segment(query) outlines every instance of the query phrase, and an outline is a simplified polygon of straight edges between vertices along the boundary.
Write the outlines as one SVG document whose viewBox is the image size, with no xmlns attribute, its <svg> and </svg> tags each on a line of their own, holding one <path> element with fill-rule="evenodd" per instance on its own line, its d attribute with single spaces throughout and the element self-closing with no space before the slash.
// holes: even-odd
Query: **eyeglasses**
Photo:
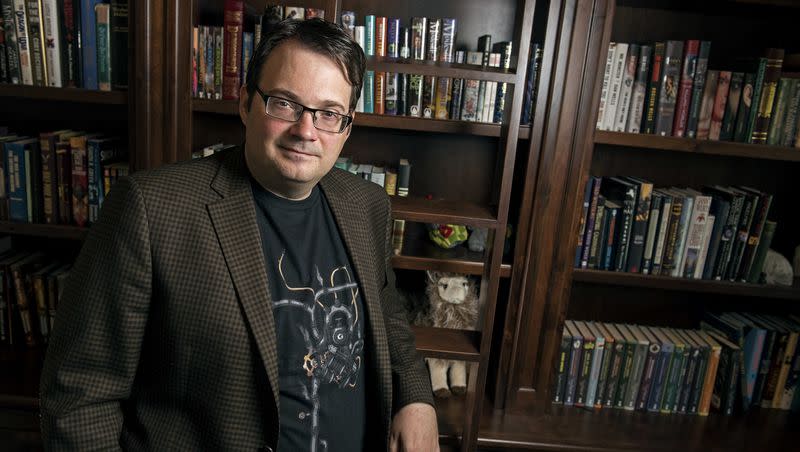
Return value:
<svg viewBox="0 0 800 452">
<path fill-rule="evenodd" d="M 263 99 L 265 106 L 265 113 L 269 116 L 279 119 L 291 122 L 297 122 L 305 111 L 311 112 L 313 125 L 319 130 L 332 133 L 341 133 L 352 123 L 353 117 L 328 110 L 316 109 L 311 108 L 290 100 L 275 96 L 266 95 L 256 86 L 256 90 Z"/>
</svg>

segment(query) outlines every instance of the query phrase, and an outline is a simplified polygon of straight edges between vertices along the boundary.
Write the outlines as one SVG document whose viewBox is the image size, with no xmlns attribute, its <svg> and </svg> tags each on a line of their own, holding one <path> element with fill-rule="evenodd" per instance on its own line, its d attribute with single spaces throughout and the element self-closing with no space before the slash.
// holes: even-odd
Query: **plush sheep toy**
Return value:
<svg viewBox="0 0 800 452">
<path fill-rule="evenodd" d="M 465 275 L 435 272 L 428 271 L 426 293 L 429 303 L 429 310 L 419 318 L 417 323 L 436 327 L 466 330 L 477 330 L 479 302 L 474 283 Z M 466 364 L 462 361 L 427 358 L 433 392 L 436 397 L 443 398 L 449 397 L 451 393 L 459 395 L 466 392 Z M 448 371 L 449 370 L 450 383 L 448 387 Z"/>
</svg>

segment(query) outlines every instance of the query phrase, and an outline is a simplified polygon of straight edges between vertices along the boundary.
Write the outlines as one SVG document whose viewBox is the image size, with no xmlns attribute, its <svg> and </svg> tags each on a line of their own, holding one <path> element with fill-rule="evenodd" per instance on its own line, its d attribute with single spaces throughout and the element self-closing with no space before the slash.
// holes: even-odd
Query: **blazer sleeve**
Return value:
<svg viewBox="0 0 800 452">
<path fill-rule="evenodd" d="M 93 225 L 66 283 L 45 361 L 40 384 L 42 439 L 47 450 L 118 450 L 123 424 L 122 401 L 129 397 L 137 366 L 151 298 L 151 252 L 146 209 L 142 194 L 133 178 L 126 178 L 119 181 L 106 199 L 98 222 Z"/>
<path fill-rule="evenodd" d="M 391 362 L 393 386 L 393 412 L 396 413 L 401 408 L 411 403 L 420 402 L 435 406 L 428 372 L 424 362 L 416 350 L 413 333 L 408 322 L 407 311 L 395 288 L 395 275 L 391 264 L 392 248 L 391 238 L 393 223 L 391 217 L 391 205 L 387 196 L 386 201 L 386 207 L 385 220 L 386 224 L 384 241 L 385 245 L 385 259 L 384 263 L 386 284 L 381 291 L 381 304 L 384 314 L 384 320 Z"/>
</svg>

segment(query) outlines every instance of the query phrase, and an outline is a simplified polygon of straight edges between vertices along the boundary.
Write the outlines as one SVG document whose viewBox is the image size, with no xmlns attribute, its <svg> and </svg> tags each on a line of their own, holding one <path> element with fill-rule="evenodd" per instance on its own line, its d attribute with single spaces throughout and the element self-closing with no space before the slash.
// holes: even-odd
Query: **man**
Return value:
<svg viewBox="0 0 800 452">
<path fill-rule="evenodd" d="M 320 20 L 279 22 L 262 40 L 249 67 L 246 83 L 241 89 L 239 111 L 246 128 L 245 148 L 134 175 L 118 184 L 107 199 L 99 222 L 93 226 L 66 288 L 40 382 L 43 440 L 51 449 L 212 450 L 438 450 L 438 436 L 429 380 L 394 289 L 394 275 L 390 265 L 390 203 L 380 187 L 332 167 L 349 135 L 365 66 L 363 53 L 340 27 Z"/>
</svg>

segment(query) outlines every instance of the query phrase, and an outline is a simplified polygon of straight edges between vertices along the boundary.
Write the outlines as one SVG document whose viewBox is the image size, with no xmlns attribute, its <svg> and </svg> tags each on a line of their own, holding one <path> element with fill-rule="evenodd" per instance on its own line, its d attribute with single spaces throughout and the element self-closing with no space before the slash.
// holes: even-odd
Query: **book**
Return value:
<svg viewBox="0 0 800 452">
<path fill-rule="evenodd" d="M 620 95 L 627 67 L 627 57 L 630 46 L 626 43 L 617 43 L 614 47 L 614 53 L 612 66 L 611 77 L 609 81 L 608 96 L 604 114 L 604 122 L 602 130 L 615 130 L 616 116 L 620 101 Z"/>
<path fill-rule="evenodd" d="M 606 392 L 608 389 L 608 381 L 611 377 L 612 369 L 612 365 L 615 359 L 615 346 L 616 339 L 609 328 L 604 323 L 598 322 L 593 324 L 604 337 L 604 349 L 602 362 L 600 368 L 597 384 L 597 389 L 594 406 L 595 409 L 601 409 L 604 405 L 606 398 Z"/>
<path fill-rule="evenodd" d="M 667 328 L 661 328 L 662 333 L 667 340 L 673 344 L 673 355 L 671 360 L 671 364 L 664 382 L 664 390 L 661 402 L 660 412 L 667 414 L 677 412 L 676 407 L 681 387 L 680 386 L 682 380 L 685 375 L 687 364 L 687 355 L 685 342 L 673 334 L 671 330 Z"/>
<path fill-rule="evenodd" d="M 387 26 L 388 28 L 387 17 L 379 16 L 374 18 L 375 55 L 380 56 L 387 56 L 388 45 L 387 36 Z"/>
<path fill-rule="evenodd" d="M 427 37 L 428 25 L 426 17 L 412 17 L 411 22 L 411 57 L 416 60 L 425 60 L 427 47 Z"/>
<path fill-rule="evenodd" d="M 427 18 L 427 26 L 425 52 L 425 59 L 428 61 L 439 61 L 439 51 L 441 43 L 442 20 L 438 18 Z"/>
<path fill-rule="evenodd" d="M 772 195 L 747 187 L 738 187 L 744 191 L 753 194 L 757 196 L 757 202 L 755 206 L 754 214 L 747 240 L 742 253 L 741 263 L 734 279 L 744 282 L 748 279 L 754 260 L 756 252 L 772 203 Z"/>
<path fill-rule="evenodd" d="M 587 185 L 591 187 L 589 202 L 587 209 L 587 214 L 585 222 L 585 232 L 580 241 L 582 245 L 580 263 L 580 268 L 588 268 L 588 264 L 594 230 L 596 223 L 596 218 L 600 197 L 600 191 L 602 183 L 602 178 L 590 176 Z"/>
<path fill-rule="evenodd" d="M 455 54 L 456 40 L 457 20 L 453 18 L 441 18 L 441 32 L 440 47 L 441 49 L 438 54 L 438 61 L 443 62 L 454 62 Z"/>
<path fill-rule="evenodd" d="M 685 414 L 689 412 L 689 405 L 693 389 L 701 355 L 701 349 L 693 340 L 686 335 L 684 330 L 671 329 L 671 333 L 685 344 L 684 358 L 685 360 L 685 370 L 680 381 L 674 411 L 681 414 Z"/>
<path fill-rule="evenodd" d="M 63 87 L 62 74 L 61 50 L 62 45 L 59 27 L 59 17 L 60 13 L 57 0 L 41 0 L 42 32 L 42 37 L 45 44 L 44 49 L 45 54 L 47 86 L 56 87 Z"/>
<path fill-rule="evenodd" d="M 596 125 L 596 129 L 600 130 L 604 130 L 606 105 L 608 104 L 609 90 L 611 83 L 611 78 L 614 65 L 614 59 L 616 44 L 616 42 L 610 42 L 608 46 L 606 57 L 606 63 L 603 78 Z M 531 78 L 529 73 L 528 79 Z M 526 124 L 529 122 L 522 122 Z M 531 61 L 533 56 L 531 55 Z"/>
<path fill-rule="evenodd" d="M 699 140 L 705 140 L 709 139 L 712 118 L 712 114 L 714 109 L 720 71 L 714 70 L 708 70 L 706 74 L 704 89 L 701 102 L 695 138 Z"/>
<path fill-rule="evenodd" d="M 128 64 L 129 32 L 129 9 L 128 0 L 111 0 L 111 76 L 113 89 L 128 89 Z M 249 58 L 245 58 L 242 63 L 243 73 L 246 68 Z"/>
<path fill-rule="evenodd" d="M 727 100 L 729 92 L 732 73 L 729 71 L 720 71 L 717 82 L 717 90 L 715 94 L 713 108 L 711 114 L 711 118 L 708 139 L 711 140 L 719 140 L 722 128 L 722 123 L 727 104 Z"/>
<path fill-rule="evenodd" d="M 98 84 L 98 89 L 105 91 L 111 91 L 112 70 L 111 63 L 111 32 L 110 27 L 111 15 L 110 4 L 103 3 L 95 5 L 96 23 L 97 72 Z"/>
<path fill-rule="evenodd" d="M 599 379 L 605 348 L 605 335 L 599 330 L 594 322 L 586 322 L 586 326 L 590 333 L 594 338 L 595 343 L 591 365 L 587 393 L 584 407 L 591 408 L 595 407 L 596 401 L 597 388 L 599 383 Z"/>
<path fill-rule="evenodd" d="M 702 331 L 693 331 L 691 333 L 709 347 L 709 355 L 708 362 L 706 366 L 702 386 L 702 390 L 697 410 L 697 414 L 701 416 L 707 416 L 709 413 L 714 389 L 716 385 L 718 368 L 721 356 L 721 345 L 706 333 Z"/>
<path fill-rule="evenodd" d="M 408 196 L 409 192 L 410 175 L 411 167 L 410 162 L 406 159 L 400 159 L 398 167 L 397 178 L 397 195 L 403 197 Z"/>
<path fill-rule="evenodd" d="M 5 155 L 5 166 L 7 179 L 8 213 L 8 220 L 16 222 L 33 222 L 32 203 L 30 199 L 30 192 L 31 186 L 30 181 L 31 175 L 30 152 L 39 152 L 39 143 L 37 138 L 28 138 L 4 143 Z"/>
<path fill-rule="evenodd" d="M 653 253 L 652 262 L 647 270 L 649 274 L 660 275 L 664 255 L 665 245 L 668 234 L 670 220 L 672 216 L 672 210 L 673 198 L 669 191 L 657 190 L 653 193 L 658 193 L 659 198 L 662 200 L 659 210 L 658 221 L 659 221 L 654 238 L 655 241 Z M 651 211 L 651 222 L 656 220 Z"/>
<path fill-rule="evenodd" d="M 244 6 L 244 0 L 225 0 L 223 10 L 223 19 L 224 29 L 223 44 L 224 42 L 223 62 L 222 99 L 229 100 L 234 100 L 239 98 L 240 77 L 242 69 L 242 65 L 241 58 L 243 46 Z"/>
<path fill-rule="evenodd" d="M 635 410 L 643 373 L 649 356 L 649 342 L 647 337 L 637 325 L 626 325 L 635 343 L 634 350 L 634 355 L 629 379 L 623 403 L 623 409 L 628 410 Z"/>
<path fill-rule="evenodd" d="M 82 227 L 87 225 L 89 220 L 88 197 L 88 182 L 87 135 L 74 136 L 69 139 L 70 151 L 72 199 L 72 219 L 76 225 Z"/>
<path fill-rule="evenodd" d="M 792 92 L 789 100 L 780 142 L 780 146 L 790 147 L 794 146 L 798 123 L 800 108 L 800 80 L 794 79 L 792 82 Z"/>
<path fill-rule="evenodd" d="M 731 205 L 727 200 L 718 195 L 712 197 L 712 201 L 709 210 L 709 216 L 713 216 L 715 219 L 713 226 L 710 232 L 708 241 L 709 245 L 706 252 L 706 258 L 701 277 L 703 279 L 713 279 L 713 273 L 719 254 L 719 250 L 722 239 L 723 232 L 726 228 Z"/>
<path fill-rule="evenodd" d="M 575 400 L 577 388 L 578 377 L 580 372 L 583 350 L 583 336 L 579 331 L 573 320 L 565 320 L 565 329 L 568 329 L 572 338 L 572 347 L 570 357 L 564 396 L 564 406 L 571 406 L 575 404 Z"/>
<path fill-rule="evenodd" d="M 647 412 L 660 412 L 663 405 L 662 401 L 665 393 L 669 374 L 671 369 L 674 356 L 674 344 L 664 334 L 663 329 L 651 327 L 649 329 L 654 338 L 660 345 L 660 354 L 655 364 L 653 380 L 649 395 L 647 401 Z"/>
<path fill-rule="evenodd" d="M 630 114 L 631 102 L 634 81 L 637 75 L 638 61 L 640 54 L 640 48 L 638 44 L 629 44 L 618 96 L 618 105 L 616 111 L 614 123 L 611 131 L 625 132 L 627 120 Z"/>
<path fill-rule="evenodd" d="M 600 258 L 602 245 L 604 239 L 603 235 L 604 231 L 605 215 L 605 198 L 599 194 L 597 202 L 597 209 L 595 218 L 593 231 L 591 237 L 589 254 L 588 259 L 588 264 L 587 268 L 594 269 L 598 268 L 598 262 Z"/>
<path fill-rule="evenodd" d="M 634 82 L 631 98 L 630 114 L 628 116 L 625 131 L 629 133 L 639 133 L 641 129 L 642 119 L 645 107 L 645 101 L 647 89 L 647 78 L 651 63 L 652 57 L 653 47 L 649 45 L 641 45 L 640 49 L 638 65 Z M 606 81 L 604 77 L 604 89 Z"/>
<path fill-rule="evenodd" d="M 13 0 L 13 28 L 16 32 L 16 39 L 22 85 L 34 85 L 33 68 L 30 37 L 29 33 L 25 0 Z"/>
<path fill-rule="evenodd" d="M 749 232 L 758 207 L 759 198 L 758 194 L 733 188 L 731 189 L 736 193 L 742 195 L 744 199 L 735 236 L 732 244 L 731 255 L 724 277 L 725 280 L 736 280 L 744 255 L 744 251 L 747 246 L 749 238 Z"/>
<path fill-rule="evenodd" d="M 43 37 L 41 9 L 39 0 L 25 0 L 26 16 L 28 24 L 28 41 L 30 50 L 33 80 L 33 84 L 37 86 L 48 86 L 47 73 L 45 54 L 45 45 Z"/>
<path fill-rule="evenodd" d="M 691 223 L 692 215 L 694 208 L 694 194 L 688 191 L 679 189 L 673 189 L 684 196 L 683 202 L 684 202 L 682 213 L 678 221 L 678 228 L 674 247 L 673 260 L 674 267 L 670 273 L 672 277 L 680 277 L 686 255 L 685 245 L 688 234 L 689 227 Z"/>
<path fill-rule="evenodd" d="M 657 261 L 654 261 L 654 272 L 658 268 L 658 274 L 671 276 L 677 265 L 676 258 L 676 251 L 678 244 L 681 218 L 683 218 L 684 212 L 685 194 L 671 190 L 666 192 L 672 197 L 668 222 L 664 231 L 664 239 L 663 252 L 660 267 L 657 266 Z"/>
<path fill-rule="evenodd" d="M 374 74 L 374 87 L 373 110 L 374 114 L 378 114 L 382 115 L 385 114 L 385 72 L 377 71 Z"/>
<path fill-rule="evenodd" d="M 608 408 L 613 408 L 618 392 L 619 382 L 624 369 L 625 361 L 628 347 L 628 343 L 618 328 L 613 324 L 604 324 L 604 326 L 614 340 L 612 354 L 610 355 L 612 359 L 609 364 L 608 376 L 606 378 L 606 386 L 603 392 L 604 397 L 602 401 L 602 406 Z"/>
<path fill-rule="evenodd" d="M 758 106 L 755 121 L 750 138 L 750 142 L 756 144 L 766 144 L 777 86 L 781 73 L 783 63 L 784 49 L 769 48 L 766 53 L 767 61 L 765 69 L 759 102 L 754 104 Z"/>
<path fill-rule="evenodd" d="M 661 344 L 647 327 L 641 325 L 640 330 L 649 343 L 647 352 L 647 356 L 642 375 L 641 382 L 638 394 L 636 398 L 635 406 L 635 410 L 640 411 L 647 411 L 647 404 L 654 377 L 657 372 L 657 364 L 660 356 L 661 348 Z"/>
<path fill-rule="evenodd" d="M 638 185 L 623 178 L 612 177 L 603 179 L 600 193 L 607 199 L 622 205 L 622 210 L 618 219 L 618 229 L 616 243 L 616 247 L 614 268 L 618 271 L 625 271 L 628 259 L 629 243 L 632 239 L 632 230 L 636 213 L 636 203 L 639 196 L 638 191 Z"/>
<path fill-rule="evenodd" d="M 736 121 L 734 130 L 733 141 L 738 142 L 747 142 L 747 137 L 748 117 L 749 119 L 752 103 L 755 78 L 755 73 L 745 73 L 742 85 L 742 92 L 740 98 Z"/>
<path fill-rule="evenodd" d="M 6 57 L 5 62 L 5 66 L 7 71 L 6 76 L 7 83 L 18 84 L 22 84 L 22 79 L 20 63 L 20 57 L 17 38 L 16 25 L 13 0 L 1 0 L 0 3 L 4 25 L 4 36 Z"/>
<path fill-rule="evenodd" d="M 585 407 L 583 406 L 593 407 L 593 403 L 588 403 L 588 396 L 592 367 L 595 356 L 596 338 L 589 329 L 585 321 L 575 321 L 576 330 L 577 334 L 583 337 L 583 347 L 575 394 L 574 405 L 578 407 Z"/>
<path fill-rule="evenodd" d="M 774 146 L 779 145 L 782 140 L 784 124 L 788 107 L 789 99 L 792 95 L 793 85 L 795 79 L 781 78 L 778 82 L 776 91 L 774 104 L 772 113 L 770 117 L 770 124 L 766 144 Z"/>
<path fill-rule="evenodd" d="M 701 41 L 700 43 L 698 56 L 696 62 L 695 74 L 692 86 L 692 94 L 686 128 L 686 136 L 690 138 L 695 138 L 696 136 L 705 86 L 711 45 L 711 41 Z"/>
<path fill-rule="evenodd" d="M 626 344 L 625 351 L 625 355 L 621 365 L 619 379 L 613 405 L 614 408 L 625 409 L 625 400 L 628 393 L 629 387 L 632 383 L 631 377 L 635 368 L 635 358 L 638 345 L 637 340 L 629 330 L 627 325 L 621 324 L 615 324 Z"/>
<path fill-rule="evenodd" d="M 687 231 L 687 236 L 682 267 L 679 274 L 686 278 L 693 278 L 698 269 L 698 264 L 701 259 L 701 252 L 705 237 L 706 226 L 708 220 L 712 197 L 698 194 L 695 193 L 692 212 Z"/>
<path fill-rule="evenodd" d="M 406 114 L 409 116 L 422 117 L 423 103 L 423 75 L 411 74 L 409 77 L 407 103 L 407 110 Z"/>
<path fill-rule="evenodd" d="M 742 92 L 742 87 L 744 80 L 744 72 L 734 72 L 731 76 L 729 91 L 724 115 L 721 124 L 721 129 L 719 139 L 725 141 L 732 141 L 734 136 L 734 129 Z"/>
<path fill-rule="evenodd" d="M 748 143 L 752 143 L 752 135 L 755 128 L 756 122 L 759 112 L 764 82 L 764 78 L 766 73 L 768 61 L 768 57 L 762 57 L 757 60 L 753 85 L 751 106 L 748 117 L 745 123 L 744 138 L 744 142 Z"/>
<path fill-rule="evenodd" d="M 700 48 L 700 40 L 691 40 L 685 41 L 683 53 L 683 61 L 679 85 L 679 89 L 675 109 L 675 113 L 673 125 L 673 136 L 682 137 L 686 135 L 686 130 L 688 122 L 689 112 L 692 96 L 692 87 L 696 76 L 697 64 Z"/>
<path fill-rule="evenodd" d="M 87 89 L 96 90 L 99 88 L 98 79 L 96 26 L 96 19 L 95 6 L 103 1 L 101 0 L 80 0 L 81 33 L 79 39 L 81 50 L 83 82 L 82 80 L 82 87 Z"/>
<path fill-rule="evenodd" d="M 653 187 L 653 183 L 634 177 L 628 177 L 627 180 L 635 184 L 637 189 L 637 197 L 634 217 L 631 230 L 631 237 L 625 271 L 633 273 L 640 273 L 642 270 L 642 266 L 648 227 L 651 203 L 651 199 Z"/>
<path fill-rule="evenodd" d="M 752 283 L 759 283 L 762 278 L 762 271 L 765 259 L 775 233 L 777 222 L 767 220 L 765 223 L 761 238 L 759 241 L 755 255 L 753 264 L 747 279 L 747 282 Z"/>
<path fill-rule="evenodd" d="M 557 404 L 563 404 L 570 356 L 573 337 L 569 328 L 563 324 L 559 352 L 556 359 L 555 377 L 553 383 L 553 391 L 552 403 Z"/>
<path fill-rule="evenodd" d="M 673 125 L 681 71 L 681 67 L 683 48 L 683 42 L 671 40 L 666 42 L 666 48 L 664 56 L 659 97 L 657 107 L 657 113 L 655 127 L 655 134 L 663 136 L 671 136 Z"/>
</svg>

